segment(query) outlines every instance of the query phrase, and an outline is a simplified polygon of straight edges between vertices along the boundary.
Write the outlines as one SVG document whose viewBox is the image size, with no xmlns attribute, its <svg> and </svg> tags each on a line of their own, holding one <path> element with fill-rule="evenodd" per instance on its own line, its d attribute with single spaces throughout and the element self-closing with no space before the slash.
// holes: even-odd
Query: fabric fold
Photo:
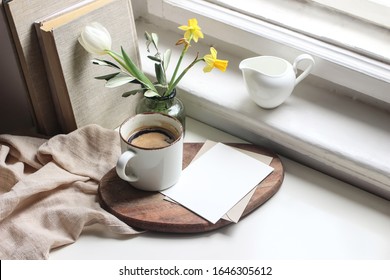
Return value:
<svg viewBox="0 0 390 280">
<path fill-rule="evenodd" d="M 66 135 L 57 135 L 48 140 L 24 136 L 0 135 L 0 259 L 47 259 L 52 249 L 75 242 L 86 226 L 98 223 L 103 225 L 109 230 L 118 234 L 131 235 L 140 233 L 101 208 L 97 200 L 97 190 L 99 181 L 108 171 L 114 167 L 120 154 L 119 138 L 116 132 L 96 125 L 88 125 Z"/>
</svg>

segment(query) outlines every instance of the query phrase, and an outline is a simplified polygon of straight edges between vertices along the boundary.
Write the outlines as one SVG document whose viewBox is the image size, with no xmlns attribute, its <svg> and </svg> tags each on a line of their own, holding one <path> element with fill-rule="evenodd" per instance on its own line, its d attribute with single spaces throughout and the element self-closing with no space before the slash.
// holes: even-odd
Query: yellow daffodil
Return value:
<svg viewBox="0 0 390 280">
<path fill-rule="evenodd" d="M 228 62 L 227 60 L 223 60 L 217 59 L 217 50 L 216 52 L 215 48 L 211 47 L 210 50 L 210 54 L 205 55 L 203 58 L 206 64 L 206 65 L 203 70 L 205 72 L 209 72 L 214 68 L 216 68 L 222 71 L 222 72 L 226 71 L 227 65 L 228 67 Z"/>
<path fill-rule="evenodd" d="M 188 20 L 188 26 L 183 25 L 178 28 L 184 31 L 186 31 L 183 37 L 189 41 L 187 42 L 190 42 L 192 38 L 195 42 L 197 42 L 199 38 L 203 38 L 204 37 L 200 27 L 198 25 L 197 19 L 193 18 Z"/>
</svg>

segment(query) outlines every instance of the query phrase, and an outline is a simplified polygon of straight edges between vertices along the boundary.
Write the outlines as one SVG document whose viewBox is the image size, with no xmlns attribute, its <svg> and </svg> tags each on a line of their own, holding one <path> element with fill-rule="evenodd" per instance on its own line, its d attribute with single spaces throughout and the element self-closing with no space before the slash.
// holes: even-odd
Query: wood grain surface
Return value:
<svg viewBox="0 0 390 280">
<path fill-rule="evenodd" d="M 118 177 L 114 167 L 102 179 L 99 185 L 98 192 L 99 201 L 102 207 L 129 225 L 136 228 L 153 231 L 179 233 L 191 233 L 204 232 L 214 230 L 232 223 L 222 219 L 213 224 L 180 205 L 164 200 L 164 196 L 158 192 L 148 192 L 139 190 L 131 186 L 128 182 L 124 181 Z M 228 145 L 239 148 L 273 157 L 273 159 L 270 165 L 274 168 L 273 172 L 258 185 L 241 218 L 247 215 L 271 198 L 280 188 L 284 177 L 284 172 L 282 164 L 278 156 L 270 151 L 261 147 L 250 144 L 226 144 Z M 204 143 L 184 143 L 183 165 L 183 169 L 190 163 Z"/>
</svg>

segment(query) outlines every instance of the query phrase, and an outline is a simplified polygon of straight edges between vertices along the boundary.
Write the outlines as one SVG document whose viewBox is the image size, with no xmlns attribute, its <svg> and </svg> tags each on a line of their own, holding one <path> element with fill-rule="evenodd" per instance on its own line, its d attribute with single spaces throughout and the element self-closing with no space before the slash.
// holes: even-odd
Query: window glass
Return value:
<svg viewBox="0 0 390 280">
<path fill-rule="evenodd" d="M 207 1 L 241 13 L 256 18 L 272 23 L 309 36 L 347 49 L 376 60 L 388 63 L 390 62 L 390 0 L 275 0 L 271 1 L 265 0 L 247 0 L 243 1 L 231 0 L 205 0 Z"/>
<path fill-rule="evenodd" d="M 386 28 L 390 28 L 390 0 L 326 0 L 312 0 L 327 7 L 335 9 L 339 11 L 363 20 L 366 20 L 372 23 Z"/>
</svg>

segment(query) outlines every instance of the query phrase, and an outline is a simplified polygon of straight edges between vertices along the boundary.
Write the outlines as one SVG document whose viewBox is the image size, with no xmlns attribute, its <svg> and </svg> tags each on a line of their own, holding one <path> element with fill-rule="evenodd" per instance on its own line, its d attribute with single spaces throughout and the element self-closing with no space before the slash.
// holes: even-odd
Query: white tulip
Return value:
<svg viewBox="0 0 390 280">
<path fill-rule="evenodd" d="M 81 45 L 89 52 L 93 54 L 101 55 L 106 54 L 106 51 L 111 49 L 112 42 L 111 37 L 108 31 L 104 26 L 97 22 L 93 22 L 88 25 L 84 27 L 78 40 Z"/>
</svg>

